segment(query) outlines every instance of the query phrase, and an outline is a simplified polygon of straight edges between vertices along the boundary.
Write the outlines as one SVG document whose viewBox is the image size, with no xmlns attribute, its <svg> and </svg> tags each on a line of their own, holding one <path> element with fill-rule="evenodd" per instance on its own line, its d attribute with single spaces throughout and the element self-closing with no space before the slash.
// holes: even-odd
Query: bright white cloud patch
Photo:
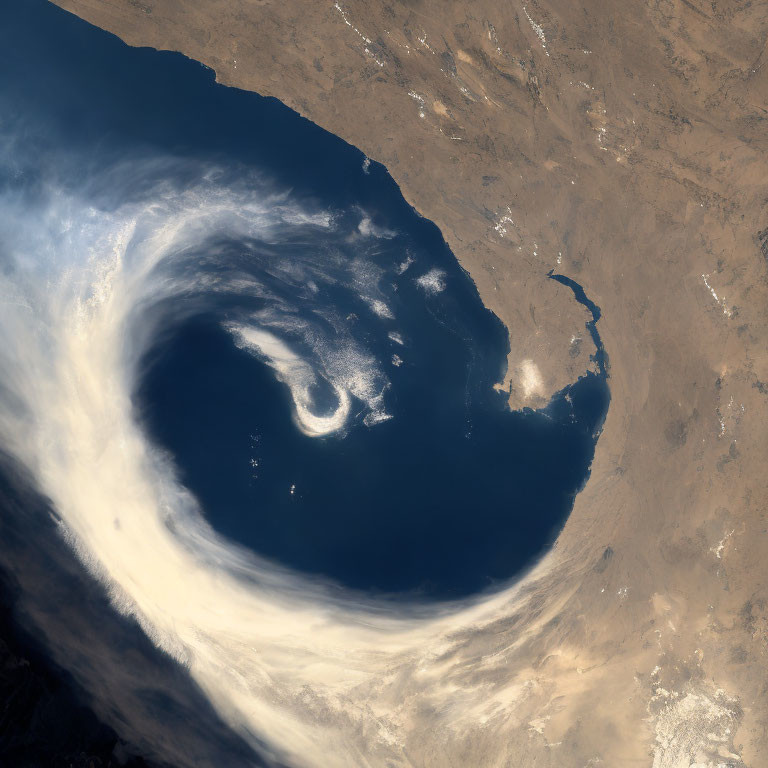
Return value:
<svg viewBox="0 0 768 768">
<path fill-rule="evenodd" d="M 441 292 L 445 289 L 445 274 L 441 269 L 434 268 L 416 279 L 416 283 L 428 294 L 435 294 Z"/>
<path fill-rule="evenodd" d="M 413 696 L 427 690 L 443 728 L 461 727 L 450 719 L 456 685 L 446 686 L 442 654 L 462 631 L 478 632 L 509 610 L 518 592 L 510 590 L 466 604 L 431 608 L 384 603 L 292 573 L 220 538 L 205 521 L 194 497 L 179 483 L 173 464 L 150 443 L 135 418 L 132 400 L 144 352 L 169 321 L 192 311 L 200 296 L 247 292 L 251 299 L 269 300 L 270 311 L 252 312 L 228 324 L 234 341 L 263 359 L 290 388 L 298 425 L 311 435 L 322 435 L 341 428 L 350 415 L 353 399 L 369 426 L 389 418 L 382 402 L 388 379 L 332 318 L 324 318 L 326 332 L 308 329 L 277 287 L 254 279 L 251 257 L 243 258 L 240 268 L 221 270 L 213 245 L 223 235 L 272 243 L 299 227 L 325 229 L 334 225 L 330 217 L 298 211 L 283 199 L 233 191 L 208 181 L 181 192 L 160 185 L 147 200 L 98 211 L 72 193 L 52 188 L 37 206 L 5 190 L 0 201 L 0 227 L 9 268 L 0 274 L 0 364 L 5 395 L 0 401 L 0 439 L 29 468 L 61 518 L 62 530 L 94 575 L 101 579 L 119 610 L 135 617 L 153 642 L 183 663 L 222 717 L 255 745 L 266 746 L 281 762 L 319 768 L 382 766 L 403 761 L 407 723 L 401 716 L 401 695 L 380 695 L 392 679 L 408 680 Z M 306 303 L 319 293 L 329 256 L 267 263 L 273 280 Z M 318 413 L 309 390 L 320 375 L 337 395 L 334 409 Z M 361 262 L 350 265 L 345 279 L 369 296 L 377 274 Z M 462 693 L 466 711 L 488 706 L 489 692 L 482 686 L 468 686 Z M 444 274 L 435 268 L 416 280 L 428 294 L 444 290 Z"/>
</svg>

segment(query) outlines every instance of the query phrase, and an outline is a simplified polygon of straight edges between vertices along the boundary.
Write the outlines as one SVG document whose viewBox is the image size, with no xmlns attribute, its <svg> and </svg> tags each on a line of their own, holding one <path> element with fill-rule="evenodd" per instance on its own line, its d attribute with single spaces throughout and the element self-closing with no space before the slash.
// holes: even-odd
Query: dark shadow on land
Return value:
<svg viewBox="0 0 768 768">
<path fill-rule="evenodd" d="M 224 766 L 266 766 L 246 743 L 219 719 L 207 700 L 182 667 L 154 647 L 135 622 L 118 615 L 111 606 L 102 587 L 88 575 L 58 533 L 48 503 L 31 489 L 24 470 L 0 455 L 0 710 L 0 765 L 4 768 L 42 768 L 64 766 L 124 766 L 128 768 L 220 768 Z"/>
</svg>

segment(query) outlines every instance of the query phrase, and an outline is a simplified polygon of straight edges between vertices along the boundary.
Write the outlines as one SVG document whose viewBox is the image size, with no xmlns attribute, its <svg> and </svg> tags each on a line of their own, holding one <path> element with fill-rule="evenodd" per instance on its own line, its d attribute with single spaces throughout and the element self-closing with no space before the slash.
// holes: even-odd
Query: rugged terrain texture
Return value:
<svg viewBox="0 0 768 768">
<path fill-rule="evenodd" d="M 258 0 L 57 0 L 59 5 L 135 44 L 177 50 L 214 68 L 220 82 L 274 96 L 386 165 L 412 205 L 438 225 L 487 303 L 508 326 L 511 346 L 508 380 L 511 406 L 538 405 L 590 366 L 586 316 L 568 289 L 545 277 L 552 268 L 577 280 L 603 311 L 599 329 L 611 361 L 612 404 L 589 479 L 545 569 L 525 582 L 528 598 L 487 634 L 454 638 L 432 690 L 453 691 L 456 712 L 433 711 L 428 686 L 390 682 L 367 694 L 374 716 L 377 697 L 397 697 L 400 717 L 386 726 L 398 736 L 389 748 L 370 742 L 372 765 L 704 768 L 768 765 L 768 535 L 766 479 L 768 252 L 768 78 L 765 71 L 768 6 L 746 0 L 649 0 L 633 3 L 549 0 L 407 2 Z M 483 710 L 461 708 L 463 696 L 485 690 Z M 488 674 L 476 675 L 480 656 Z"/>
</svg>

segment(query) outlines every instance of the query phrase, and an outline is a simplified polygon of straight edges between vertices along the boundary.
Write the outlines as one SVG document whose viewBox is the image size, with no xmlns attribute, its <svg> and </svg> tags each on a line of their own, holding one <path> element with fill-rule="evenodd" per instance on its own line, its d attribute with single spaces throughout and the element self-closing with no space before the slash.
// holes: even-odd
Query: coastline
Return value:
<svg viewBox="0 0 768 768">
<path fill-rule="evenodd" d="M 516 748 L 537 756 L 559 748 L 575 766 L 598 755 L 608 764 L 653 759 L 660 768 L 675 765 L 677 744 L 692 717 L 708 726 L 746 766 L 767 748 L 760 724 L 767 715 L 759 704 L 765 584 L 754 579 L 755 567 L 766 556 L 759 511 L 768 497 L 760 473 L 766 403 L 760 386 L 767 377 L 765 265 L 753 234 L 761 229 L 766 161 L 748 96 L 756 101 L 763 87 L 746 77 L 716 104 L 712 100 L 728 67 L 748 69 L 758 45 L 741 21 L 739 54 L 726 33 L 710 41 L 708 26 L 681 5 L 674 7 L 700 45 L 720 46 L 721 72 L 688 73 L 703 94 L 652 62 L 662 45 L 654 34 L 633 38 L 639 19 L 655 30 L 663 25 L 648 7 L 585 26 L 565 5 L 538 9 L 544 27 L 562 32 L 544 47 L 533 23 L 520 13 L 504 21 L 511 52 L 492 42 L 503 22 L 468 24 L 467 41 L 449 46 L 456 75 L 437 74 L 445 60 L 408 30 L 422 28 L 424 41 L 439 40 L 443 24 L 415 11 L 399 27 L 374 13 L 378 42 L 390 26 L 413 52 L 390 80 L 378 85 L 381 67 L 361 50 L 346 21 L 366 17 L 362 5 L 351 7 L 341 22 L 335 5 L 314 9 L 314 25 L 273 8 L 249 43 L 214 33 L 203 5 L 182 12 L 172 3 L 136 6 L 68 0 L 59 4 L 134 43 L 178 50 L 213 67 L 220 82 L 274 96 L 387 166 L 408 201 L 439 226 L 454 253 L 473 278 L 482 298 L 510 330 L 512 407 L 527 404 L 515 382 L 520 360 L 534 360 L 542 375 L 543 401 L 584 372 L 588 355 L 570 358 L 571 337 L 583 327 L 585 312 L 545 272 L 555 268 L 573 274 L 602 308 L 601 335 L 612 356 L 612 401 L 591 473 L 551 557 L 561 566 L 537 586 L 548 622 L 520 616 L 525 642 L 510 628 L 493 645 L 514 648 L 513 659 L 495 669 L 498 685 L 510 691 L 532 678 L 535 689 L 488 743 L 498 756 Z M 409 749 L 426 764 L 442 765 L 428 729 L 411 711 L 407 732 Z M 446 748 L 462 753 L 480 732 L 469 725 L 454 730 Z M 458 77 L 475 97 L 467 104 L 441 90 Z M 630 72 L 614 83 L 608 74 L 618 61 Z M 494 149 L 504 135 L 520 137 L 520 144 Z M 463 139 L 434 140 L 458 125 Z M 726 135 L 738 144 L 723 157 L 720 148 Z M 423 104 L 407 92 L 433 92 Z M 740 116 L 738 136 L 729 127 L 734 112 Z M 751 418 L 743 421 L 733 403 L 748 409 Z M 676 702 L 688 702 L 688 720 Z M 720 749 L 704 741 L 700 750 Z M 463 11 L 452 5 L 454 22 Z"/>
</svg>

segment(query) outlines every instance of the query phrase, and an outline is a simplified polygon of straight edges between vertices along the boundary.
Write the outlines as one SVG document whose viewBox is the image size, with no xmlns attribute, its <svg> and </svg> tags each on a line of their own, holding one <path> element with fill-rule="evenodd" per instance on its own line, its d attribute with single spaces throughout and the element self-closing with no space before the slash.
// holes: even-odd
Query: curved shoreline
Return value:
<svg viewBox="0 0 768 768">
<path fill-rule="evenodd" d="M 409 753 L 425 765 L 445 766 L 449 755 L 469 755 L 479 739 L 497 757 L 524 749 L 545 759 L 557 744 L 563 765 L 580 766 L 596 757 L 612 765 L 653 760 L 665 768 L 684 754 L 686 728 L 709 729 L 742 764 L 757 766 L 768 745 L 760 724 L 765 716 L 758 681 L 764 677 L 759 630 L 765 618 L 766 586 L 753 575 L 766 556 L 759 515 L 768 497 L 761 479 L 766 403 L 760 386 L 768 379 L 765 267 L 755 234 L 763 230 L 766 164 L 758 104 L 765 101 L 765 87 L 756 75 L 766 11 L 756 7 L 731 8 L 709 19 L 676 2 L 664 16 L 651 4 L 622 9 L 621 15 L 595 5 L 589 15 L 566 3 L 503 11 L 493 4 L 475 6 L 469 19 L 460 3 L 441 8 L 439 13 L 405 9 L 317 6 L 296 20 L 289 7 L 221 8 L 151 4 L 150 13 L 124 2 L 107 6 L 87 0 L 62 0 L 61 4 L 134 43 L 178 50 L 213 67 L 222 81 L 275 96 L 384 163 L 410 200 L 442 229 L 453 251 L 473 276 L 483 299 L 510 328 L 514 356 L 539 361 L 545 397 L 579 376 L 569 356 L 570 338 L 583 322 L 570 296 L 544 277 L 560 252 L 567 271 L 589 285 L 605 313 L 601 335 L 611 350 L 612 404 L 587 486 L 557 543 L 556 557 L 571 575 L 541 585 L 541 604 L 533 616 L 511 618 L 494 649 L 515 648 L 491 684 L 507 694 L 507 708 L 476 713 L 436 741 L 433 723 L 403 703 Z M 720 748 L 703 738 L 691 747 L 708 756 Z M 461 690 L 473 682 L 456 670 L 451 682 Z M 481 716 L 494 724 L 491 734 L 475 725 Z M 502 710 L 513 714 L 505 727 L 494 719 Z M 532 679 L 534 691 L 521 698 L 521 686 Z M 508 372 L 514 387 L 517 367 L 513 357 Z M 518 388 L 512 406 L 526 404 Z M 366 53 L 360 34 L 375 43 Z M 249 18 L 249 36 L 237 34 Z M 482 652 L 467 641 L 467 653 Z"/>
</svg>

